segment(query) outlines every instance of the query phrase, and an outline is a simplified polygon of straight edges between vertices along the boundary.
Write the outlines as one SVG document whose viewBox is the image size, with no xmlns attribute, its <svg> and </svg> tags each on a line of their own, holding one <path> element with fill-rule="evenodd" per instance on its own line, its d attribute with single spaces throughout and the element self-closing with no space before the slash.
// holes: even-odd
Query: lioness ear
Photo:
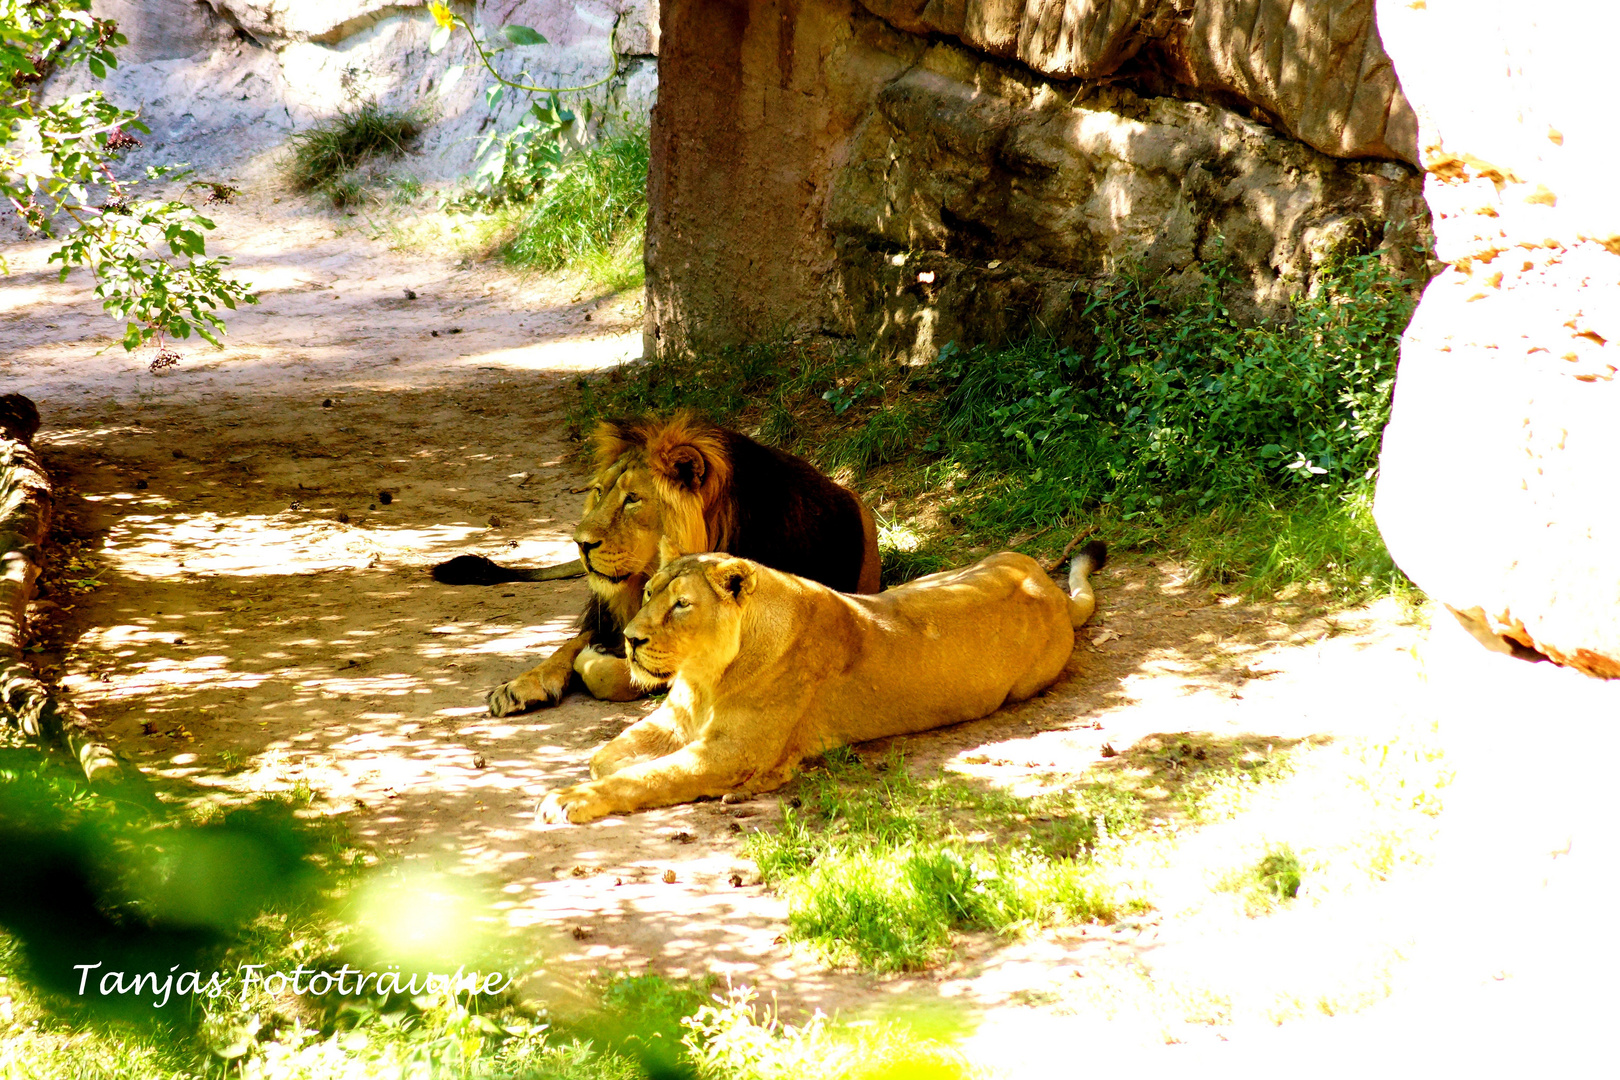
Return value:
<svg viewBox="0 0 1620 1080">
<path fill-rule="evenodd" d="M 694 493 L 700 489 L 707 471 L 707 463 L 699 450 L 691 445 L 681 444 L 665 448 L 661 447 L 651 463 L 657 473 L 673 484 Z"/>
<path fill-rule="evenodd" d="M 731 558 L 709 568 L 708 575 L 711 584 L 717 592 L 734 600 L 739 601 L 753 590 L 756 583 L 756 572 L 754 564 L 745 559 Z"/>
</svg>

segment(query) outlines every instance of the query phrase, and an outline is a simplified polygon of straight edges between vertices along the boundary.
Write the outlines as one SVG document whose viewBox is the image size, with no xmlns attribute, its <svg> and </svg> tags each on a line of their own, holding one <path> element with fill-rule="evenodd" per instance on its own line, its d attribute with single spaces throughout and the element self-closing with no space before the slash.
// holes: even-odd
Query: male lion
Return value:
<svg viewBox="0 0 1620 1080">
<path fill-rule="evenodd" d="M 605 421 L 592 434 L 597 466 L 574 537 L 592 592 L 575 637 L 534 668 L 488 694 L 489 713 L 501 717 L 559 701 L 576 672 L 589 692 L 603 700 L 631 700 L 656 683 L 634 683 L 624 655 L 623 626 L 640 611 L 645 583 L 663 561 L 686 554 L 721 550 L 818 581 L 836 589 L 875 593 L 879 587 L 879 558 L 874 520 L 858 498 L 801 459 L 681 411 L 669 420 Z"/>
<path fill-rule="evenodd" d="M 787 782 L 803 758 L 850 743 L 925 730 L 988 715 L 1005 703 L 1028 698 L 1055 682 L 1071 654 L 1076 631 L 1096 608 L 1089 577 L 1106 559 L 1105 545 L 1094 541 L 1072 560 L 1066 594 L 1032 558 L 1005 551 L 964 569 L 930 575 L 874 596 L 848 595 L 741 558 L 708 554 L 675 559 L 651 578 L 643 607 L 623 631 L 633 678 L 647 686 L 673 680 L 666 702 L 598 750 L 591 759 L 592 781 L 549 793 L 540 811 L 547 822 L 587 822 L 612 814 L 715 796 L 767 792 Z"/>
</svg>

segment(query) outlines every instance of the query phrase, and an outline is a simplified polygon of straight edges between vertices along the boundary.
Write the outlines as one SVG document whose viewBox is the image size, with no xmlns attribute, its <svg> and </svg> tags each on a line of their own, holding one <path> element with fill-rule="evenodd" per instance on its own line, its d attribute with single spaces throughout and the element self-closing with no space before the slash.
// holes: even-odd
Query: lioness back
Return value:
<svg viewBox="0 0 1620 1080">
<path fill-rule="evenodd" d="M 1073 649 L 1074 633 L 1069 596 L 1029 556 L 1005 551 L 965 568 L 929 575 L 877 595 L 840 598 L 868 616 L 844 660 L 848 675 L 829 679 L 821 709 L 833 734 L 849 742 L 921 730 L 987 715 L 1006 703 L 1030 697 L 1058 679 Z"/>
</svg>

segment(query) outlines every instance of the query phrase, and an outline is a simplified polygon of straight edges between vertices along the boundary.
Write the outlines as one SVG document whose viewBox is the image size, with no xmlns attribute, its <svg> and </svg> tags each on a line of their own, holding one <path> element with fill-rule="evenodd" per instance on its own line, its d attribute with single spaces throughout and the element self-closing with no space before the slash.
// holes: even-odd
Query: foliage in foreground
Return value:
<svg viewBox="0 0 1620 1080">
<path fill-rule="evenodd" d="M 0 876 L 0 1075 L 20 1080 L 238 1077 L 283 1080 L 464 1077 L 563 1080 L 855 1078 L 892 1066 L 908 1076 L 965 1076 L 948 1050 L 897 1025 L 846 1027 L 819 1017 L 798 1028 L 755 1006 L 742 988 L 711 999 L 706 989 L 645 975 L 608 979 L 590 1010 L 558 1017 L 508 991 L 483 996 L 452 986 L 333 995 L 246 985 L 237 973 L 259 964 L 263 973 L 305 971 L 306 984 L 344 964 L 409 974 L 464 962 L 521 972 L 533 959 L 457 932 L 438 958 L 402 942 L 428 940 L 435 921 L 459 932 L 484 918 L 476 904 L 441 905 L 447 881 L 391 868 L 368 868 L 339 827 L 297 815 L 306 800 L 269 800 L 229 810 L 181 805 L 195 791 L 91 790 L 72 768 L 27 748 L 0 748 L 0 850 L 7 852 L 7 873 Z M 137 993 L 96 993 L 103 973 L 156 972 L 160 980 L 177 969 L 224 972 L 228 992 L 159 994 L 157 981 Z M 97 964 L 82 993 L 75 964 Z"/>
<path fill-rule="evenodd" d="M 690 406 L 748 428 L 858 482 L 873 501 L 929 495 L 940 509 L 933 522 L 894 522 L 886 555 L 891 581 L 932 569 L 969 544 L 1005 545 L 1012 535 L 1092 522 L 1118 548 L 1166 549 L 1188 555 L 1208 579 L 1275 590 L 1293 582 L 1325 581 L 1342 601 L 1403 587 L 1369 514 L 1378 448 L 1388 411 L 1398 340 L 1412 309 L 1411 294 L 1370 255 L 1346 258 L 1323 274 L 1316 292 L 1298 299 L 1291 322 L 1241 326 L 1221 299 L 1229 270 L 1210 264 L 1201 291 L 1175 295 L 1151 280 L 1126 276 L 1091 297 L 1082 313 L 1083 347 L 1061 348 L 1042 338 L 999 349 L 944 347 L 935 362 L 915 369 L 808 346 L 757 346 L 647 364 L 609 382 L 585 382 L 573 422 L 580 431 L 599 415 Z M 1059 547 L 1067 530 L 1054 530 L 1048 544 Z M 940 519 L 964 530 L 953 538 Z"/>
<path fill-rule="evenodd" d="M 62 246 L 50 256 L 64 280 L 75 266 L 89 269 L 107 315 L 127 323 L 123 343 L 126 350 L 195 334 L 216 345 L 225 325 L 217 310 L 257 301 L 244 285 L 222 274 L 229 259 L 206 256 L 204 233 L 215 225 L 183 201 L 135 199 L 133 182 L 119 179 L 111 168 L 122 149 L 139 143 L 133 133 L 148 131 L 136 113 L 116 108 L 98 90 L 72 95 L 49 105 L 36 101 L 34 88 L 50 71 L 84 64 L 97 79 L 116 65 L 115 49 L 126 42 L 113 20 L 92 16 L 88 0 L 0 0 L 0 76 L 9 91 L 0 103 L 0 191 L 30 233 L 52 237 L 67 224 Z M 174 168 L 147 169 L 148 181 L 176 178 Z M 156 366 L 174 357 L 161 350 Z"/>
</svg>

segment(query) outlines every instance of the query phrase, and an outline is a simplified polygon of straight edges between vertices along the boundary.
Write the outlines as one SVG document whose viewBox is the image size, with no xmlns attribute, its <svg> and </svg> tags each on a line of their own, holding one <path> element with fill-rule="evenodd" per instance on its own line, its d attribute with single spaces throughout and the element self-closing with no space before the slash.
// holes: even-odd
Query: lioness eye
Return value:
<svg viewBox="0 0 1620 1080">
<path fill-rule="evenodd" d="M 624 505 L 628 506 L 642 501 L 640 496 L 634 493 L 626 494 Z"/>
<path fill-rule="evenodd" d="M 691 606 L 688 600 L 680 598 L 675 600 L 672 606 L 676 609 L 685 609 Z"/>
</svg>

